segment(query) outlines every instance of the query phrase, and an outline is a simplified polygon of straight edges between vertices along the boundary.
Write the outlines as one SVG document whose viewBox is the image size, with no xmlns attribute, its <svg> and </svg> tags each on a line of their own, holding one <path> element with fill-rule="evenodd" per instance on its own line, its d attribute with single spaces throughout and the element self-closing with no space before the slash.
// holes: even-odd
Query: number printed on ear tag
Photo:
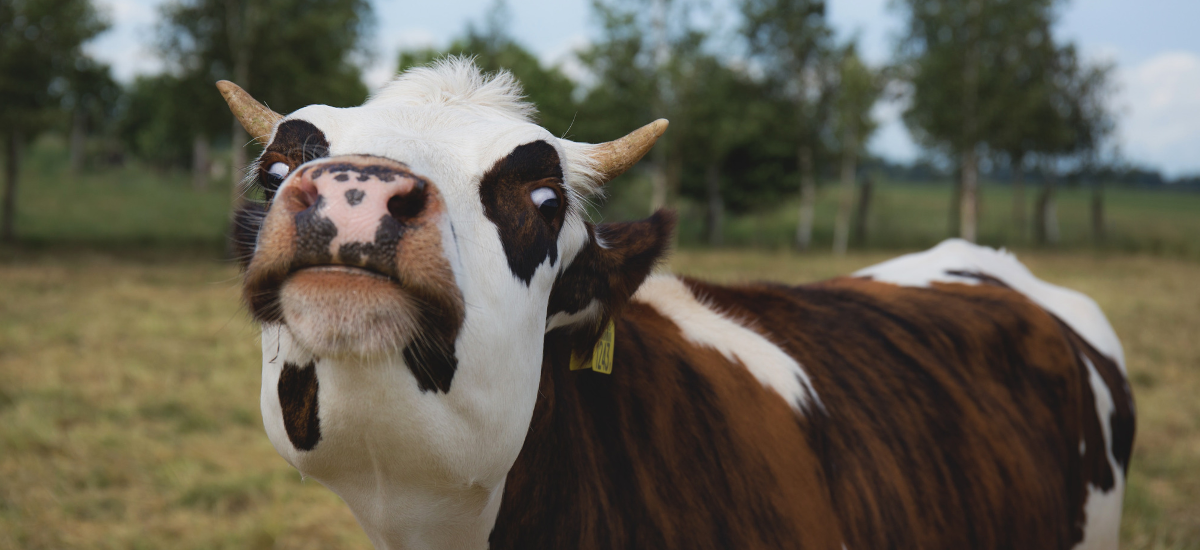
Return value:
<svg viewBox="0 0 1200 550">
<path fill-rule="evenodd" d="M 615 334 L 615 326 L 611 319 L 593 351 L 592 357 L 591 368 L 593 371 L 605 374 L 611 374 L 612 369 Z"/>
<path fill-rule="evenodd" d="M 611 374 L 615 341 L 615 324 L 610 320 L 595 347 L 592 354 L 590 364 L 573 351 L 570 360 L 570 371 L 589 369 L 602 374 Z"/>
</svg>

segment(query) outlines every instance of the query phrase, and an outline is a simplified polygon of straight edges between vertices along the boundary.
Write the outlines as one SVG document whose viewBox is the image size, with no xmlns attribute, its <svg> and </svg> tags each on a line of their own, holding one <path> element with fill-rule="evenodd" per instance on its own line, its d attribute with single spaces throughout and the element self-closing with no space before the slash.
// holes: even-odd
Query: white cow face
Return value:
<svg viewBox="0 0 1200 550">
<path fill-rule="evenodd" d="M 301 471 L 322 481 L 345 498 L 364 525 L 395 525 L 395 514 L 466 513 L 438 508 L 452 501 L 438 491 L 464 492 L 483 515 L 499 504 L 498 491 L 523 442 L 537 394 L 547 331 L 554 330 L 585 345 L 595 341 L 604 318 L 629 297 L 664 249 L 673 221 L 666 214 L 631 224 L 595 227 L 583 220 L 583 198 L 638 160 L 665 128 L 664 120 L 610 144 L 590 145 L 561 140 L 530 121 L 531 107 L 521 102 L 519 88 L 507 73 L 487 80 L 468 61 L 452 60 L 407 72 L 361 107 L 339 109 L 315 104 L 280 118 L 226 83 L 222 90 L 244 125 L 267 145 L 252 174 L 268 201 L 242 209 L 237 218 L 247 258 L 244 293 L 251 314 L 263 324 L 264 363 L 262 405 L 267 431 L 278 451 Z"/>
</svg>

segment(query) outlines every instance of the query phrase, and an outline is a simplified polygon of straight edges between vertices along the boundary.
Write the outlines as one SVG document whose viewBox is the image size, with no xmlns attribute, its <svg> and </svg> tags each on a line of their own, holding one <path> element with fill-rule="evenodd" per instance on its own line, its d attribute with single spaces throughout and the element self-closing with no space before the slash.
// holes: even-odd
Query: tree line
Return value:
<svg viewBox="0 0 1200 550">
<path fill-rule="evenodd" d="M 865 148 L 877 125 L 871 112 L 883 96 L 906 103 L 903 120 L 927 154 L 924 164 L 954 177 L 949 232 L 974 241 L 978 217 L 981 165 L 1001 166 L 1014 189 L 1013 223 L 1020 233 L 1030 224 L 1038 241 L 1054 240 L 1054 183 L 1069 174 L 1093 184 L 1095 216 L 1103 216 L 1102 179 L 1113 179 L 1111 66 L 1085 62 L 1074 46 L 1054 36 L 1055 18 L 1066 0 L 898 0 L 892 7 L 906 23 L 892 62 L 878 68 L 863 61 L 854 40 L 838 42 L 830 25 L 825 0 L 737 0 L 733 26 L 709 4 L 693 0 L 593 0 L 594 41 L 575 55 L 584 76 L 574 79 L 560 66 L 548 66 L 510 34 L 511 16 L 504 0 L 498 0 L 445 48 L 400 51 L 397 71 L 449 55 L 472 55 L 484 71 L 509 70 L 523 83 L 527 96 L 539 108 L 539 122 L 553 133 L 582 141 L 607 141 L 656 118 L 669 118 L 672 128 L 642 165 L 652 187 L 647 210 L 688 201 L 703 206 L 706 240 L 720 245 L 726 216 L 750 212 L 797 197 L 795 246 L 811 248 L 818 182 L 835 179 L 838 204 L 833 247 L 840 254 L 864 234 L 872 187 L 862 167 L 880 164 Z M 197 188 L 208 184 L 214 150 L 231 150 L 230 179 L 238 180 L 254 146 L 213 89 L 216 79 L 233 80 L 276 111 L 287 112 L 311 103 L 351 107 L 368 98 L 361 68 L 371 56 L 372 4 L 367 0 L 175 0 L 162 6 L 155 43 L 166 69 L 123 84 L 115 82 L 108 67 L 85 55 L 82 46 L 108 27 L 89 0 L 9 0 L 0 6 L 0 122 L 4 129 L 6 175 L 2 235 L 10 240 L 21 147 L 43 130 L 67 134 L 72 169 L 130 158 L 166 169 L 191 168 Z M 1026 212 L 1025 174 L 1033 171 L 1042 179 L 1033 215 Z"/>
</svg>

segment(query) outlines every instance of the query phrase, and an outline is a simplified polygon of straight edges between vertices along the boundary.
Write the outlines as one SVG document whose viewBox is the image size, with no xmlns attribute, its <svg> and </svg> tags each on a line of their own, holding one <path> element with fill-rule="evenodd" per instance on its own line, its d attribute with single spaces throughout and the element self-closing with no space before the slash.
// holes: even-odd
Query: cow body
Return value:
<svg viewBox="0 0 1200 550">
<path fill-rule="evenodd" d="M 651 277 L 641 288 L 618 323 L 613 376 L 568 371 L 565 351 L 547 337 L 541 396 L 526 444 L 510 476 L 491 548 L 1045 548 L 1114 548 L 1133 432 L 1132 400 L 1118 358 L 1096 351 L 1118 345 L 1115 340 L 1088 342 L 1071 325 L 1106 324 L 1102 316 L 1061 319 L 983 269 L 1003 274 L 1016 260 L 957 241 L 913 259 L 933 267 L 925 280 L 960 279 L 915 288 L 858 276 L 797 287 L 761 283 L 731 287 L 666 276 Z M 785 395 L 753 373 L 781 366 L 737 329 L 753 331 L 804 368 L 816 395 Z M 875 277 L 913 274 L 883 269 Z M 1075 295 L 1085 309 L 1091 300 Z"/>
<path fill-rule="evenodd" d="M 1125 380 L 1121 347 L 1102 312 L 1085 296 L 1038 281 L 1011 256 L 955 241 L 824 283 L 791 288 L 767 283 L 724 287 L 651 272 L 664 256 L 674 229 L 674 215 L 661 211 L 643 221 L 594 225 L 583 217 L 585 199 L 642 157 L 667 126 L 660 120 L 613 142 L 593 145 L 558 139 L 534 123 L 511 75 L 484 76 L 465 59 L 409 71 L 359 108 L 310 106 L 285 116 L 272 112 L 229 83 L 220 85 L 237 117 L 266 147 L 250 174 L 264 201 L 245 205 L 236 215 L 247 309 L 263 325 L 262 412 L 268 438 L 287 462 L 341 495 L 378 548 L 1114 548 L 1134 427 L 1132 398 Z M 591 360 L 613 328 L 611 373 L 572 369 Z"/>
</svg>

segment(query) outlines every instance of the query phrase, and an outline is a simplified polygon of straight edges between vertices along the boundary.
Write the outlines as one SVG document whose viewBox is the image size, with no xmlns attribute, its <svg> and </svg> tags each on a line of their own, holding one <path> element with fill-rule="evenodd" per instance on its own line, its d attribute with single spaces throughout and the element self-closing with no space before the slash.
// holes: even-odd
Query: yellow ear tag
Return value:
<svg viewBox="0 0 1200 550">
<path fill-rule="evenodd" d="M 615 338 L 615 326 L 611 319 L 593 350 L 590 364 L 586 362 L 573 351 L 571 355 L 570 370 L 580 370 L 589 368 L 594 371 L 605 374 L 611 374 L 612 370 L 613 354 Z"/>
</svg>

